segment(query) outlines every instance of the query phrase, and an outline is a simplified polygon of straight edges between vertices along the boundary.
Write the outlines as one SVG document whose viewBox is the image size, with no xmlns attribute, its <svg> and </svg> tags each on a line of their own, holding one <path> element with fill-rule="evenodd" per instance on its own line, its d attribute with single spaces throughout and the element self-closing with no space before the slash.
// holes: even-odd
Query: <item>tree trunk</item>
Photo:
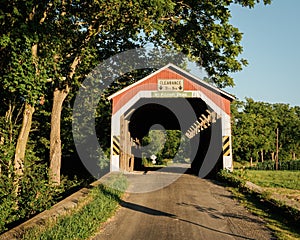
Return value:
<svg viewBox="0 0 300 240">
<path fill-rule="evenodd" d="M 3 138 L 0 134 L 0 145 L 4 145 L 4 136 Z M 0 164 L 0 175 L 1 177 L 2 170 L 1 161 Z"/>
<path fill-rule="evenodd" d="M 56 88 L 54 91 L 53 98 L 53 103 L 51 117 L 51 121 L 50 144 L 50 181 L 54 183 L 55 185 L 59 185 L 60 183 L 60 179 L 61 157 L 62 154 L 61 145 L 60 131 L 61 125 L 61 116 L 62 106 L 65 99 L 68 94 L 69 90 L 67 86 L 66 89 L 61 90 Z"/>
<path fill-rule="evenodd" d="M 264 162 L 264 153 L 262 149 L 261 152 L 261 162 Z"/>
<path fill-rule="evenodd" d="M 275 162 L 276 160 L 275 165 L 276 170 L 278 170 L 279 156 L 279 128 L 277 128 L 276 133 L 276 155 Z"/>
<path fill-rule="evenodd" d="M 250 157 L 250 167 L 254 166 L 253 165 L 253 159 L 254 158 Z"/>
<path fill-rule="evenodd" d="M 16 146 L 14 162 L 14 168 L 15 178 L 16 193 L 18 190 L 18 186 L 20 177 L 23 175 L 24 169 L 24 163 L 26 147 L 32 122 L 32 118 L 34 111 L 34 107 L 27 103 L 26 102 L 23 114 L 22 126 L 19 134 Z"/>
<path fill-rule="evenodd" d="M 275 161 L 275 153 L 273 152 L 271 152 L 271 155 L 272 161 Z"/>
</svg>

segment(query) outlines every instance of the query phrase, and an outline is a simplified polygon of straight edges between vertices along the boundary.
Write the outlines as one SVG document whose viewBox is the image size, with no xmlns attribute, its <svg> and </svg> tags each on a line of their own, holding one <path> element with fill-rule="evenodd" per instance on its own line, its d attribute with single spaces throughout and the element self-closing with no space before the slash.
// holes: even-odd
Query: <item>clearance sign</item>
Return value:
<svg viewBox="0 0 300 240">
<path fill-rule="evenodd" d="M 182 79 L 158 79 L 158 85 L 157 83 L 158 89 L 158 91 L 183 91 L 184 89 L 184 80 Z"/>
</svg>

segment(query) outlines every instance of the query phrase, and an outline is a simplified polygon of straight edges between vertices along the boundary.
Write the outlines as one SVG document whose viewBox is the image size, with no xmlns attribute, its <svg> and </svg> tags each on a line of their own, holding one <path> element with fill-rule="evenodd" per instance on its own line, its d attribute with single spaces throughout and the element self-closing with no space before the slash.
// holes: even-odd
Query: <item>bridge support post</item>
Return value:
<svg viewBox="0 0 300 240">
<path fill-rule="evenodd" d="M 222 141 L 223 159 L 223 169 L 228 169 L 226 170 L 232 171 L 233 169 L 232 149 L 232 145 L 231 128 L 231 118 L 229 115 L 225 114 L 223 114 L 222 119 Z"/>
<path fill-rule="evenodd" d="M 131 151 L 132 142 L 131 137 L 129 130 L 129 121 L 122 115 L 120 118 L 120 152 L 119 163 L 119 167 L 121 171 L 133 171 L 133 163 L 134 159 L 132 154 Z"/>
</svg>

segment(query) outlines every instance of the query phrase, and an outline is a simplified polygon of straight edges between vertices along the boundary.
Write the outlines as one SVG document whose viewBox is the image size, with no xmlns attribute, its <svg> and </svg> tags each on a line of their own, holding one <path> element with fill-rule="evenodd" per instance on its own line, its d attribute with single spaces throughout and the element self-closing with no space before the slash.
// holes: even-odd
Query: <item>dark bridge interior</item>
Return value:
<svg viewBox="0 0 300 240">
<path fill-rule="evenodd" d="M 129 131 L 132 138 L 141 141 L 142 138 L 147 135 L 152 126 L 158 124 L 163 126 L 167 130 L 180 130 L 183 135 L 202 114 L 206 114 L 206 110 L 211 110 L 204 101 L 199 98 L 141 98 L 126 114 L 129 121 Z M 198 175 L 199 170 L 202 165 L 210 144 L 211 131 L 211 127 L 210 126 L 195 137 L 190 140 L 191 152 L 191 168 L 189 172 Z M 217 164 L 211 172 L 206 176 L 210 178 L 214 177 L 216 173 L 222 166 L 222 154 L 220 154 Z M 141 166 L 141 159 L 135 156 L 135 170 L 139 170 Z M 214 124 L 217 124 L 220 131 L 221 131 L 221 121 L 219 120 Z M 220 137 L 221 142 L 222 137 Z"/>
</svg>

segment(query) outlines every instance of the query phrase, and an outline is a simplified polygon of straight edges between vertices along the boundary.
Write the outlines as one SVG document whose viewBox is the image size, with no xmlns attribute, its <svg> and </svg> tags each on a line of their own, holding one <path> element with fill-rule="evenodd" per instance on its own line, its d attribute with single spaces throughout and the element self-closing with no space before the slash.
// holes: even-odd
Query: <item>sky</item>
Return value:
<svg viewBox="0 0 300 240">
<path fill-rule="evenodd" d="M 244 101 L 245 97 L 250 97 L 257 101 L 262 101 L 272 103 L 286 103 L 292 106 L 300 106 L 300 13 L 300 0 L 273 0 L 271 5 L 258 4 L 255 8 L 250 9 L 235 5 L 231 7 L 232 15 L 231 23 L 238 28 L 243 34 L 243 39 L 241 43 L 244 49 L 243 53 L 239 56 L 248 60 L 249 64 L 242 71 L 231 75 L 234 79 L 236 86 L 232 88 L 227 88 L 224 90 L 234 95 L 239 99 Z"/>
</svg>

